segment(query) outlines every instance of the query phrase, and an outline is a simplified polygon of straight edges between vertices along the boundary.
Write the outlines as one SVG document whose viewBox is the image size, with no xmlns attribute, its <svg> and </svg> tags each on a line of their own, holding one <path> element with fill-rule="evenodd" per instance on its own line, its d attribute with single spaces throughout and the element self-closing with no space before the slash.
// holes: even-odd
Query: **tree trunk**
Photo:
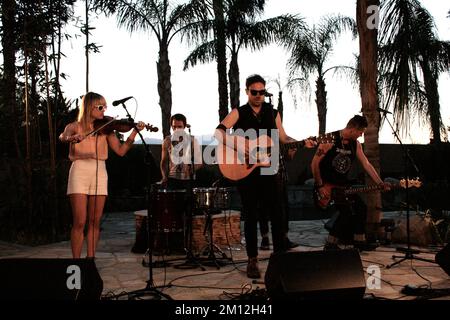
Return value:
<svg viewBox="0 0 450 320">
<path fill-rule="evenodd" d="M 49 181 L 50 211 L 52 224 L 51 229 L 51 235 L 53 241 L 57 234 L 57 228 L 58 214 L 57 210 L 58 206 L 57 198 L 56 173 L 56 166 L 55 145 L 53 127 L 52 110 L 51 106 L 50 89 L 47 52 L 44 46 L 43 52 L 45 65 L 46 94 L 47 106 L 47 118 L 49 130 L 49 140 L 50 162 L 50 177 Z"/>
<path fill-rule="evenodd" d="M 231 108 L 235 108 L 240 106 L 240 84 L 239 75 L 238 56 L 236 52 L 232 52 L 229 70 L 230 95 L 230 98 Z"/>
<path fill-rule="evenodd" d="M 159 59 L 157 63 L 158 85 L 158 91 L 160 99 L 160 105 L 162 116 L 162 129 L 163 137 L 170 135 L 170 122 L 172 102 L 171 81 L 171 68 L 169 60 L 168 51 L 168 46 L 167 42 L 161 42 L 160 44 Z"/>
<path fill-rule="evenodd" d="M 53 54 L 53 67 L 55 72 L 54 93 L 54 116 L 52 120 L 53 124 L 53 133 L 54 135 L 53 140 L 55 144 L 52 148 L 56 149 L 56 136 L 57 132 L 56 127 L 56 123 L 58 122 L 59 108 L 59 104 L 60 96 L 62 99 L 62 93 L 60 85 L 60 68 L 61 56 L 62 34 L 61 8 L 62 7 L 58 6 L 57 11 L 57 42 L 55 46 L 55 36 L 52 31 L 51 38 L 51 46 Z"/>
<path fill-rule="evenodd" d="M 25 42 L 24 55 L 24 67 L 25 79 L 24 90 L 25 112 L 26 148 L 25 171 L 26 171 L 27 179 L 26 189 L 27 191 L 27 210 L 28 208 L 27 221 L 28 221 L 27 228 L 31 228 L 33 224 L 33 200 L 32 193 L 33 195 L 32 184 L 32 161 L 31 146 L 30 123 L 30 110 L 28 80 L 28 52 L 26 48 L 27 44 Z"/>
<path fill-rule="evenodd" d="M 368 24 L 369 14 L 366 12 L 369 6 L 374 5 L 379 6 L 379 0 L 357 0 L 357 7 L 356 14 L 359 37 L 360 55 L 360 63 L 359 67 L 360 77 L 360 90 L 363 114 L 367 118 L 368 126 L 364 136 L 364 151 L 369 161 L 374 167 L 379 174 L 380 168 L 379 145 L 378 140 L 380 121 L 379 115 L 377 111 L 378 104 L 377 83 L 377 28 L 369 29 Z M 382 216 L 381 207 L 381 194 L 377 192 L 367 194 L 367 205 L 368 209 L 367 224 L 367 233 L 369 238 L 377 237 L 379 225 Z M 373 183 L 370 178 L 366 177 L 367 183 Z"/>
<path fill-rule="evenodd" d="M 16 45 L 14 32 L 15 26 L 16 4 L 15 0 L 2 0 L 2 15 L 1 20 L 3 28 L 2 42 L 3 56 L 3 93 L 2 91 L 5 106 L 9 106 L 10 109 L 5 109 L 6 117 L 11 129 L 11 134 L 10 138 L 2 139 L 5 144 L 3 151 L 9 153 L 9 145 L 12 141 L 13 146 L 14 145 L 16 156 L 19 160 L 22 159 L 22 152 L 21 152 L 18 140 L 18 128 L 16 96 L 16 86 L 17 82 L 16 77 L 16 68 L 15 64 L 16 60 L 17 45 Z"/>
<path fill-rule="evenodd" d="M 221 121 L 227 116 L 228 112 L 228 93 L 227 74 L 226 51 L 226 47 L 225 24 L 224 15 L 223 0 L 213 0 L 213 9 L 215 18 L 214 27 L 214 31 L 216 42 L 217 67 L 218 73 L 218 80 L 219 102 L 219 121 Z"/>
<path fill-rule="evenodd" d="M 427 111 L 429 116 L 429 120 L 432 131 L 433 136 L 432 141 L 434 143 L 441 143 L 441 135 L 443 126 L 441 117 L 440 108 L 438 86 L 436 77 L 438 75 L 434 75 L 428 63 L 427 64 L 428 59 L 423 59 L 426 61 L 421 61 L 420 63 L 424 78 L 424 82 L 428 107 Z"/>
<path fill-rule="evenodd" d="M 327 106 L 327 93 L 325 89 L 326 85 L 322 75 L 319 75 L 318 79 L 316 81 L 316 93 L 315 91 L 316 97 L 316 103 L 318 115 L 319 127 L 319 135 L 325 134 L 326 130 L 326 126 Z"/>
</svg>

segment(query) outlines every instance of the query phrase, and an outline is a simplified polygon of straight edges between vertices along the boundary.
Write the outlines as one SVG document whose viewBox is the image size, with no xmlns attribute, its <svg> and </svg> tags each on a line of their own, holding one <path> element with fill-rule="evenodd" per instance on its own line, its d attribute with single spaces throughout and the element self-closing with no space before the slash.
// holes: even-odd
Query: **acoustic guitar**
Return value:
<svg viewBox="0 0 450 320">
<path fill-rule="evenodd" d="M 230 146 L 223 144 L 219 144 L 217 148 L 217 158 L 220 170 L 224 177 L 234 181 L 240 180 L 246 177 L 254 170 L 259 167 L 270 167 L 272 163 L 271 160 L 271 152 L 275 145 L 273 140 L 268 135 L 263 135 L 255 139 L 246 139 L 246 144 L 248 144 L 248 155 L 243 155 Z M 323 135 L 281 145 L 281 149 L 301 148 L 305 146 L 307 140 L 311 140 L 315 141 L 319 144 L 324 143 L 334 143 L 334 137 L 332 133 L 328 133 Z"/>
</svg>

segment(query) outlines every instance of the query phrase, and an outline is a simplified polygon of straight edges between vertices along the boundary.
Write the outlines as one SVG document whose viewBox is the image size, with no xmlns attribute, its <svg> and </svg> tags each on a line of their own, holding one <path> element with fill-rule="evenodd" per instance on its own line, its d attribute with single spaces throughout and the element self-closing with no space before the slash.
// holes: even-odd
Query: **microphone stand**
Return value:
<svg viewBox="0 0 450 320">
<path fill-rule="evenodd" d="M 128 294 L 129 299 L 134 300 L 161 300 L 163 296 L 166 300 L 173 300 L 170 296 L 157 289 L 162 288 L 167 286 L 156 287 L 154 284 L 153 273 L 153 264 L 152 260 L 154 240 L 152 228 L 154 224 L 153 219 L 152 197 L 151 197 L 154 192 L 151 182 L 151 178 L 152 174 L 151 169 L 152 160 L 154 159 L 149 146 L 145 141 L 140 131 L 135 127 L 146 151 L 145 158 L 145 162 L 147 170 L 147 185 L 146 192 L 147 214 L 147 229 L 149 248 L 149 264 L 148 262 L 149 270 L 149 278 L 146 287 L 143 289 L 130 292 Z M 126 112 L 128 120 L 134 124 L 134 121 L 123 102 L 120 103 Z"/>
<path fill-rule="evenodd" d="M 435 263 L 435 261 L 414 256 L 414 252 L 418 254 L 421 252 L 418 250 L 411 249 L 410 230 L 410 214 L 409 191 L 409 185 L 408 187 L 409 179 L 409 165 L 413 166 L 413 167 L 418 176 L 419 175 L 419 171 L 417 166 L 414 161 L 409 152 L 409 148 L 403 144 L 397 132 L 394 128 L 390 121 L 388 120 L 386 115 L 391 112 L 379 108 L 378 111 L 383 113 L 385 119 L 391 128 L 393 133 L 395 137 L 398 141 L 402 149 L 404 157 L 405 177 L 406 185 L 405 183 L 406 201 L 406 224 L 407 244 L 407 248 L 397 248 L 397 251 L 404 252 L 404 256 L 393 255 L 391 259 L 401 259 L 385 267 L 388 269 L 407 260 L 417 260 L 426 262 Z"/>
<path fill-rule="evenodd" d="M 186 253 L 186 261 L 183 263 L 178 265 L 174 265 L 174 268 L 179 269 L 192 269 L 198 267 L 203 271 L 206 271 L 202 264 L 195 258 L 192 252 L 192 230 L 193 204 L 194 200 L 193 196 L 194 166 L 194 145 L 191 133 L 191 126 L 187 125 L 189 133 L 188 135 L 190 140 L 190 160 L 189 177 L 188 184 L 186 192 L 186 198 L 187 208 L 185 214 L 185 225 L 184 230 L 185 232 L 184 239 L 186 247 L 185 249 Z"/>
</svg>

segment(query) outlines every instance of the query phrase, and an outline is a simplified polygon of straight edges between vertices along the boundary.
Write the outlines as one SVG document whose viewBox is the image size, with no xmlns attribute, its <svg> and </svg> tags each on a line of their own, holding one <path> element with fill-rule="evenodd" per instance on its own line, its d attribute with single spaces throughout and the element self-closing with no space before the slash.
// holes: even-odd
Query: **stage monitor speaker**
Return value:
<svg viewBox="0 0 450 320">
<path fill-rule="evenodd" d="M 450 276 L 450 244 L 449 242 L 446 246 L 435 255 L 435 260 L 442 269 Z"/>
<path fill-rule="evenodd" d="M 265 283 L 267 292 L 269 297 L 274 300 L 289 299 L 293 300 L 334 299 L 338 300 L 343 299 L 362 299 L 365 292 L 365 278 L 361 259 L 357 250 L 339 250 L 332 251 L 290 252 L 278 254 L 273 254 L 270 258 L 267 270 L 265 276 Z"/>
<path fill-rule="evenodd" d="M 42 259 L 13 258 L 9 259 L 0 259 L 0 300 L 99 300 L 103 289 L 103 282 L 96 267 L 94 260 L 90 259 Z"/>
</svg>

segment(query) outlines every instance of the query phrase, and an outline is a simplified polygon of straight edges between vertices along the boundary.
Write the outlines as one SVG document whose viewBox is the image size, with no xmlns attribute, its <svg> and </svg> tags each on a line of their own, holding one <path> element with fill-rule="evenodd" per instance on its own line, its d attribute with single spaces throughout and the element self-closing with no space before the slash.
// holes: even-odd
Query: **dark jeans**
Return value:
<svg viewBox="0 0 450 320">
<path fill-rule="evenodd" d="M 262 176 L 257 174 L 257 169 L 250 176 L 238 182 L 238 189 L 240 193 L 242 204 L 242 210 L 245 217 L 244 228 L 247 256 L 251 258 L 258 256 L 257 232 L 257 225 L 259 216 L 258 211 L 259 207 L 267 210 L 268 216 L 271 222 L 272 234 L 272 241 L 275 252 L 280 252 L 285 250 L 283 227 L 283 218 L 281 204 L 279 185 L 276 180 L 276 176 Z"/>
<path fill-rule="evenodd" d="M 333 225 L 332 225 L 329 233 L 330 235 L 340 239 L 349 239 L 350 236 L 357 234 L 365 234 L 365 230 L 367 214 L 367 208 L 364 202 L 357 194 L 349 196 L 349 201 L 345 204 L 341 203 L 335 204 L 335 208 L 339 213 Z"/>
<path fill-rule="evenodd" d="M 280 201 L 281 201 L 280 205 L 283 222 L 282 226 L 284 235 L 287 236 L 289 229 L 289 214 L 288 193 L 286 183 L 282 181 L 280 177 L 277 177 L 277 182 L 279 185 L 278 189 L 281 193 L 280 196 Z M 269 213 L 267 209 L 268 208 L 260 207 L 258 213 L 258 218 L 261 236 L 269 234 Z"/>
</svg>

